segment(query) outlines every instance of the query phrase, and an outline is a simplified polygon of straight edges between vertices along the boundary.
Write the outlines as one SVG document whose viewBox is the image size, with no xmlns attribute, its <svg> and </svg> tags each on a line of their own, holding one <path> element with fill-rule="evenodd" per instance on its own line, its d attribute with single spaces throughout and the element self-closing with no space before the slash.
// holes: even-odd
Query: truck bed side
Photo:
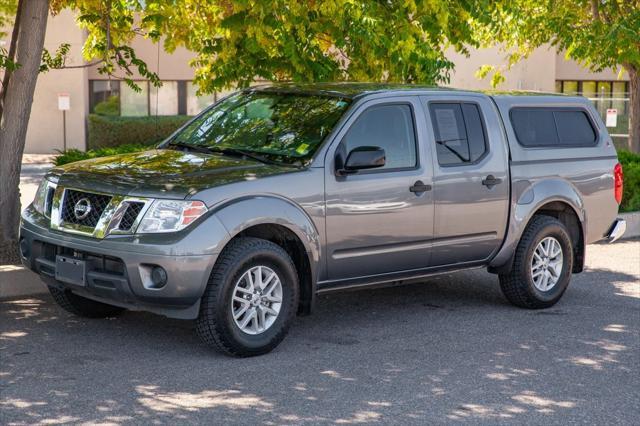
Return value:
<svg viewBox="0 0 640 426">
<path fill-rule="evenodd" d="M 603 238 L 617 215 L 618 205 L 614 196 L 614 168 L 617 163 L 616 151 L 604 124 L 592 104 L 583 97 L 500 95 L 492 96 L 503 121 L 510 152 L 510 163 L 512 184 L 510 221 L 508 234 L 502 249 L 493 260 L 492 266 L 498 266 L 508 260 L 530 218 L 540 210 L 554 210 L 571 208 L 581 225 L 582 245 L 597 241 Z M 548 107 L 582 111 L 586 113 L 595 131 L 595 142 L 590 146 L 525 146 L 519 141 L 512 121 L 514 109 L 529 110 Z"/>
</svg>

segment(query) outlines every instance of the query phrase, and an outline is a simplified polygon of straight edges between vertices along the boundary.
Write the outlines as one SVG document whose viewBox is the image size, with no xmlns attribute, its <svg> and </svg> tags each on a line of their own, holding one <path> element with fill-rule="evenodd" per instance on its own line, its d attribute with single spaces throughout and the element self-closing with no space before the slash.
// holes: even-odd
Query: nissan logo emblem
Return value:
<svg viewBox="0 0 640 426">
<path fill-rule="evenodd" d="M 77 220 L 82 220 L 86 218 L 90 214 L 92 207 L 90 201 L 86 198 L 82 198 L 78 200 L 74 206 L 73 212 Z"/>
</svg>

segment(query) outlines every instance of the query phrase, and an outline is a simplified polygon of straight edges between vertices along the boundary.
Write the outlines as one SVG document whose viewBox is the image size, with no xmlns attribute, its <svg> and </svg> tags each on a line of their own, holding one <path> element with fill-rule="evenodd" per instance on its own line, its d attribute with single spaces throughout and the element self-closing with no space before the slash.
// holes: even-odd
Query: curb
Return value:
<svg viewBox="0 0 640 426">
<path fill-rule="evenodd" d="M 21 174 L 28 174 L 26 173 L 35 174 L 44 174 L 50 169 L 54 167 L 53 163 L 26 163 L 28 164 L 23 163 L 21 166 Z"/>
<path fill-rule="evenodd" d="M 40 280 L 39 276 L 21 265 L 0 265 L 0 300 L 18 297 L 29 296 L 40 294 L 48 293 L 47 286 Z"/>
<path fill-rule="evenodd" d="M 638 237 L 640 236 L 640 211 L 637 212 L 621 213 L 617 216 L 627 221 L 626 222 L 626 230 L 624 234 L 620 239 L 626 239 Z"/>
</svg>

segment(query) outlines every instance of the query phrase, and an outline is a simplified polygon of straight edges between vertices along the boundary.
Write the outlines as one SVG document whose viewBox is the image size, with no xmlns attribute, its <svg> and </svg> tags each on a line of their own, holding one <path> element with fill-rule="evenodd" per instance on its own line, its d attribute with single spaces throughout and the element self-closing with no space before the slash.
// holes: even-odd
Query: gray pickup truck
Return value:
<svg viewBox="0 0 640 426">
<path fill-rule="evenodd" d="M 33 203 L 22 214 L 20 246 L 24 264 L 42 277 L 56 302 L 70 313 L 90 317 L 107 317 L 126 309 L 149 311 L 174 318 L 195 319 L 197 332 L 204 342 L 236 357 L 268 353 L 282 341 L 295 315 L 310 313 L 317 294 L 347 288 L 414 281 L 436 274 L 482 267 L 497 274 L 506 300 L 522 308 L 545 308 L 554 305 L 565 292 L 572 274 L 584 270 L 586 244 L 604 239 L 615 240 L 625 232 L 625 221 L 616 218 L 622 194 L 622 173 L 610 136 L 594 107 L 585 98 L 525 93 L 490 94 L 424 87 L 363 84 L 256 86 L 229 96 L 201 113 L 153 150 L 79 162 L 52 169 L 40 185 Z"/>
</svg>

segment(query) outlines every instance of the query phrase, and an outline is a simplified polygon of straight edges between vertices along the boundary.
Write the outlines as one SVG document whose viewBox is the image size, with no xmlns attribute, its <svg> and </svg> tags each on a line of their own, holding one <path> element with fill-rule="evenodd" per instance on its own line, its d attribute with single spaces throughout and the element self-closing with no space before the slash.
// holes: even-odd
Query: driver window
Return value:
<svg viewBox="0 0 640 426">
<path fill-rule="evenodd" d="M 361 114 L 349 129 L 342 142 L 347 153 L 360 146 L 376 146 L 384 149 L 386 156 L 385 166 L 375 170 L 383 170 L 403 168 L 412 168 L 416 166 L 416 144 L 412 111 L 410 106 L 405 104 L 391 104 L 371 107 Z"/>
</svg>

